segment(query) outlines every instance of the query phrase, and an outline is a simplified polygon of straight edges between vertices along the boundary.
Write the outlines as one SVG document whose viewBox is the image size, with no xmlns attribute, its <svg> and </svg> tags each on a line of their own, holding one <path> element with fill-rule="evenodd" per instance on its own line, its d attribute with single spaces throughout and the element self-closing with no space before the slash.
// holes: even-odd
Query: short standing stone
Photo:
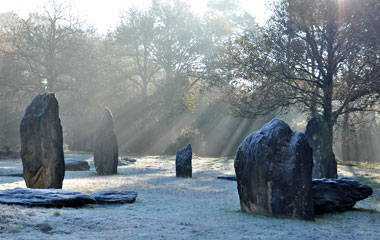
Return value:
<svg viewBox="0 0 380 240">
<path fill-rule="evenodd" d="M 118 159 L 118 146 L 116 136 L 114 131 L 113 118 L 111 111 L 107 108 L 105 108 L 102 113 L 99 120 L 97 128 L 95 137 L 94 154 L 94 161 L 96 170 L 99 175 L 108 175 L 117 173 Z"/>
<path fill-rule="evenodd" d="M 337 163 L 333 152 L 331 146 L 328 142 L 331 138 L 329 136 L 329 131 L 327 123 L 321 115 L 316 115 L 308 122 L 305 133 L 308 139 L 309 144 L 313 150 L 313 178 L 337 178 Z"/>
<path fill-rule="evenodd" d="M 87 161 L 80 158 L 65 158 L 65 170 L 68 171 L 86 171 L 90 169 L 90 167 Z"/>
<path fill-rule="evenodd" d="M 178 150 L 176 152 L 176 177 L 192 178 L 192 151 L 191 144 L 188 144 L 184 149 Z"/>
<path fill-rule="evenodd" d="M 312 150 L 309 146 L 305 134 L 298 132 L 293 132 L 290 128 L 284 121 L 278 119 L 274 119 L 259 130 L 251 134 L 242 142 L 238 148 L 234 164 L 236 175 L 241 208 L 242 212 L 255 213 L 270 216 L 279 216 L 296 218 L 308 220 L 313 219 L 312 186 Z"/>
<path fill-rule="evenodd" d="M 63 143 L 62 128 L 59 116 L 59 108 L 58 103 L 54 93 L 45 93 L 35 97 L 32 102 L 27 108 L 20 125 L 21 147 L 21 155 L 23 166 L 23 175 L 27 188 L 62 188 L 62 183 L 64 178 L 65 168 L 64 162 Z"/>
</svg>

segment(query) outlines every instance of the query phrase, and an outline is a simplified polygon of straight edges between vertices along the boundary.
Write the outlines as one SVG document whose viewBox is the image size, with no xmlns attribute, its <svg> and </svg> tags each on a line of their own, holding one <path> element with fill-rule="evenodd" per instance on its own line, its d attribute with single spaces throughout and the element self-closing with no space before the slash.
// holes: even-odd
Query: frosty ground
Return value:
<svg viewBox="0 0 380 240">
<path fill-rule="evenodd" d="M 181 179 L 175 177 L 175 156 L 150 156 L 138 157 L 128 156 L 138 160 L 133 164 L 118 167 L 118 174 L 111 176 L 97 176 L 93 164 L 91 155 L 87 154 L 70 153 L 64 156 L 81 157 L 90 162 L 91 170 L 82 172 L 66 171 L 63 188 L 89 193 L 108 189 L 137 191 L 139 195 L 135 203 L 122 205 L 97 205 L 76 209 L 72 208 L 52 209 L 0 205 L 0 239 L 168 239 L 346 239 L 380 239 L 380 169 L 360 168 L 349 166 L 339 166 L 339 176 L 353 177 L 373 186 L 374 195 L 356 204 L 356 210 L 343 213 L 323 215 L 310 222 L 290 219 L 272 218 L 251 214 L 240 213 L 239 199 L 235 182 L 217 179 L 217 176 L 234 175 L 233 158 L 209 158 L 193 157 L 193 179 Z M 2 177 L 0 179 L 0 190 L 18 187 L 26 187 L 22 177 Z M 0 170 L 5 171 L 21 171 L 21 160 L 17 159 L 0 160 Z"/>
</svg>

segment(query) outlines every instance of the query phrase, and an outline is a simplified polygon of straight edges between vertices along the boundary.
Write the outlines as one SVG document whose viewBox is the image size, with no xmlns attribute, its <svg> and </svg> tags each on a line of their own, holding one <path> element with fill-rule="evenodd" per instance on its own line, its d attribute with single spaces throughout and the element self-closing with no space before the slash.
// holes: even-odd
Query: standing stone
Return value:
<svg viewBox="0 0 380 240">
<path fill-rule="evenodd" d="M 335 156 L 329 143 L 330 139 L 329 134 L 329 129 L 327 123 L 321 115 L 316 115 L 308 122 L 305 133 L 308 139 L 309 144 L 313 150 L 313 170 L 312 174 L 313 178 L 337 178 L 337 163 L 335 159 Z"/>
<path fill-rule="evenodd" d="M 192 176 L 192 151 L 191 144 L 188 144 L 184 149 L 178 150 L 176 152 L 176 177 L 191 178 Z"/>
<path fill-rule="evenodd" d="M 94 161 L 96 170 L 99 175 L 108 175 L 117 173 L 118 159 L 118 146 L 116 136 L 114 131 L 113 118 L 111 111 L 107 108 L 104 108 L 99 120 L 97 128 L 95 137 L 94 154 Z"/>
<path fill-rule="evenodd" d="M 58 103 L 54 93 L 45 93 L 35 97 L 32 102 L 27 108 L 20 125 L 21 147 L 21 155 L 23 166 L 23 175 L 27 188 L 62 188 L 62 184 L 64 177 L 65 169 L 63 147 L 63 139 L 61 122 L 59 116 L 59 108 Z"/>
<path fill-rule="evenodd" d="M 309 146 L 305 134 L 298 132 L 293 132 L 285 122 L 279 119 L 273 119 L 272 121 L 263 126 L 263 128 L 251 134 L 239 145 L 234 164 L 237 180 L 238 191 L 240 199 L 241 211 L 249 213 L 256 213 L 268 216 L 278 216 L 296 218 L 307 220 L 311 220 L 313 216 L 312 189 L 312 150 Z"/>
</svg>

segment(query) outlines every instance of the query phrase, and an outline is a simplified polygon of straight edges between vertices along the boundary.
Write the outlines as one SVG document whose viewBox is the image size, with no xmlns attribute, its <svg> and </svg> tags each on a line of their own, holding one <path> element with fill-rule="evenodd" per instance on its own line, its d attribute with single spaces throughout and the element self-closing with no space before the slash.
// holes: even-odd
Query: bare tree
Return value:
<svg viewBox="0 0 380 240">
<path fill-rule="evenodd" d="M 84 45 L 86 33 L 82 29 L 80 21 L 72 16 L 69 5 L 52 1 L 48 5 L 44 7 L 42 14 L 38 13 L 31 13 L 28 19 L 20 19 L 18 23 L 14 25 L 12 30 L 5 35 L 4 39 L 12 45 L 13 54 L 16 54 L 24 63 L 27 68 L 23 73 L 28 81 L 27 88 L 33 89 L 37 92 L 50 91 L 60 91 L 70 89 L 73 81 L 76 81 L 73 72 L 79 68 L 77 59 Z"/>
<path fill-rule="evenodd" d="M 379 42 L 376 37 L 379 33 L 379 20 L 380 2 L 372 0 L 359 1 L 349 0 L 344 1 L 334 0 L 311 1 L 301 0 L 282 0 L 274 3 L 273 7 L 274 13 L 269 24 L 261 30 L 261 35 L 247 35 L 234 41 L 231 45 L 230 52 L 235 69 L 234 79 L 225 85 L 229 92 L 230 101 L 236 115 L 252 118 L 288 109 L 294 105 L 303 111 L 310 113 L 321 113 L 328 124 L 330 134 L 326 141 L 332 149 L 333 139 L 333 127 L 341 115 L 347 112 L 369 111 L 379 102 L 380 92 L 380 61 Z"/>
</svg>

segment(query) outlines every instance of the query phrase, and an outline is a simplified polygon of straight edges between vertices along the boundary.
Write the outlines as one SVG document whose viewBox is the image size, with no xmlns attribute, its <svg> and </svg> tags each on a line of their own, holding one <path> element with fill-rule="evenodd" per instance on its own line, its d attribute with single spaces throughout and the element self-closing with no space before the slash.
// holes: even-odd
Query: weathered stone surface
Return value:
<svg viewBox="0 0 380 240">
<path fill-rule="evenodd" d="M 87 204 L 92 204 L 96 203 L 95 199 L 88 195 L 76 191 L 57 189 L 36 189 L 18 188 L 14 188 L 16 189 L 11 189 L 0 191 L 0 203 L 5 204 L 11 204 L 31 206 L 52 207 L 60 208 L 63 207 L 81 207 Z"/>
<path fill-rule="evenodd" d="M 120 191 L 114 191 L 110 190 L 108 191 L 104 191 L 92 194 L 90 195 L 98 202 L 96 203 L 105 204 L 114 204 L 133 203 L 136 199 L 138 194 L 134 191 L 126 191 L 128 190 Z"/>
<path fill-rule="evenodd" d="M 191 144 L 188 144 L 184 149 L 178 150 L 176 152 L 176 177 L 192 178 L 192 151 Z"/>
<path fill-rule="evenodd" d="M 330 143 L 331 139 L 329 136 L 329 129 L 327 123 L 321 115 L 316 115 L 308 122 L 305 133 L 308 139 L 309 144 L 313 150 L 313 178 L 337 178 L 337 163 Z"/>
<path fill-rule="evenodd" d="M 88 162 L 80 158 L 65 158 L 65 170 L 68 171 L 86 171 L 90 169 Z"/>
<path fill-rule="evenodd" d="M 312 180 L 312 150 L 308 145 L 306 136 L 300 132 L 293 132 L 285 122 L 279 119 L 273 119 L 272 121 L 263 126 L 263 128 L 251 134 L 242 142 L 238 148 L 234 164 L 236 175 L 241 208 L 242 212 L 255 213 L 270 216 L 279 216 L 296 218 L 308 220 L 313 219 L 313 207 L 311 190 Z"/>
<path fill-rule="evenodd" d="M 343 179 L 313 179 L 313 188 L 312 186 L 313 196 L 314 210 L 315 214 L 320 214 L 336 212 L 342 212 L 353 208 L 357 201 L 362 200 L 370 196 L 373 192 L 372 188 L 368 186 L 362 184 L 354 180 L 342 178 Z"/>
<path fill-rule="evenodd" d="M 118 159 L 118 148 L 117 139 L 114 131 L 113 118 L 111 111 L 107 108 L 105 108 L 102 113 L 100 118 L 98 124 L 95 137 L 94 154 L 94 161 L 96 170 L 99 175 L 108 175 L 117 173 Z"/>
<path fill-rule="evenodd" d="M 59 189 L 38 189 L 18 188 L 11 189 L 0 191 L 0 204 L 17 205 L 48 207 L 60 208 L 63 207 L 81 207 L 85 205 L 98 203 L 101 204 L 116 204 L 133 203 L 137 197 L 137 192 L 131 191 L 106 191 L 95 193 L 90 195 L 75 191 Z"/>
<path fill-rule="evenodd" d="M 35 97 L 32 102 L 27 108 L 20 125 L 21 147 L 21 155 L 23 166 L 23 176 L 28 188 L 62 188 L 62 184 L 64 177 L 65 169 L 63 147 L 63 140 L 61 122 L 59 116 L 59 110 L 58 103 L 54 93 L 45 93 Z"/>
</svg>

